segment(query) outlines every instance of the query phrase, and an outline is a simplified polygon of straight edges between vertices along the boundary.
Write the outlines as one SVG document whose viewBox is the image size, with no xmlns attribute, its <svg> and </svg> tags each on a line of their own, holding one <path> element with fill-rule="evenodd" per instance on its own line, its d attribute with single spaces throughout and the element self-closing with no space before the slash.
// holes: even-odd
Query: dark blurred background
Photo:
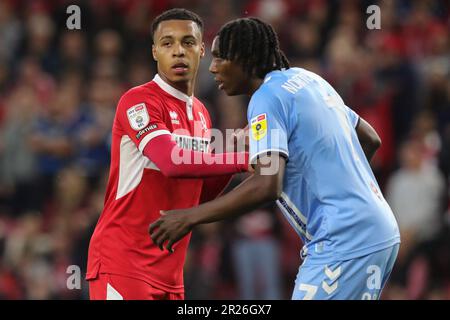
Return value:
<svg viewBox="0 0 450 320">
<path fill-rule="evenodd" d="M 121 94 L 131 87 L 150 81 L 156 72 L 151 53 L 150 23 L 155 16 L 168 8 L 183 7 L 198 13 L 205 21 L 204 39 L 208 52 L 201 65 L 196 93 L 210 111 L 214 126 L 221 129 L 244 127 L 246 98 L 230 98 L 218 91 L 207 69 L 211 60 L 209 50 L 213 37 L 223 23 L 238 17 L 256 16 L 272 24 L 278 33 L 282 46 L 292 65 L 306 68 L 321 75 L 335 87 L 346 103 L 375 127 L 384 142 L 372 164 L 387 199 L 396 215 L 402 234 L 401 250 L 383 299 L 450 299 L 450 103 L 449 1 L 334 1 L 312 0 L 136 0 L 50 1 L 0 0 L 0 299 L 88 299 L 88 285 L 81 281 L 81 290 L 69 290 L 66 285 L 68 265 L 79 265 L 84 277 L 89 240 L 102 209 L 109 164 L 110 131 L 116 105 Z M 191 299 L 290 299 L 299 264 L 301 242 L 275 207 L 266 207 L 235 220 L 195 228 L 185 267 L 186 298 Z M 81 7 L 81 31 L 66 29 L 66 7 L 75 3 Z M 381 30 L 368 30 L 366 8 L 372 4 L 380 5 L 381 12 Z M 236 186 L 245 176 L 239 176 L 232 183 Z"/>
</svg>

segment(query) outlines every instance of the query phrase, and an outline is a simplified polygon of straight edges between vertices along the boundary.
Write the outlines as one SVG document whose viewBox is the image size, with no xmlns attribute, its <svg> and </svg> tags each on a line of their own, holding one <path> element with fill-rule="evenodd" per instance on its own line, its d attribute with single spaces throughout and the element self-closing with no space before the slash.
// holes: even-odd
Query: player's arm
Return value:
<svg viewBox="0 0 450 320">
<path fill-rule="evenodd" d="M 144 92 L 141 88 L 137 87 L 130 90 L 123 95 L 120 100 L 118 106 L 117 127 L 134 142 L 139 151 L 156 165 L 163 175 L 173 178 L 202 178 L 216 176 L 227 175 L 247 171 L 248 167 L 248 153 L 244 152 L 240 153 L 223 153 L 217 154 L 205 153 L 198 151 L 186 150 L 178 147 L 166 125 L 167 119 L 162 105 L 156 96 L 148 99 L 148 92 Z"/>
<path fill-rule="evenodd" d="M 200 199 L 200 204 L 210 201 L 218 197 L 225 189 L 229 184 L 233 176 L 234 175 L 226 175 L 222 176 L 205 178 L 203 180 L 203 184 Z"/>
<path fill-rule="evenodd" d="M 215 154 L 183 149 L 177 146 L 169 134 L 164 134 L 156 137 L 150 140 L 143 149 L 143 154 L 151 160 L 160 170 L 163 175 L 172 178 L 203 178 L 215 176 L 227 175 L 248 171 L 248 152 L 219 153 Z"/>
<path fill-rule="evenodd" d="M 198 206 L 196 211 L 192 213 L 188 220 L 188 224 L 194 226 L 199 224 L 210 223 L 236 216 L 253 210 L 269 202 L 277 200 L 280 196 L 282 191 L 285 163 L 285 157 L 277 153 L 263 156 L 259 159 L 255 167 L 255 173 L 230 192 L 210 202 Z"/>
<path fill-rule="evenodd" d="M 200 200 L 200 204 L 210 201 L 218 197 L 225 189 L 229 184 L 233 176 L 232 174 L 230 175 L 221 176 L 205 178 L 203 180 L 203 185 Z M 248 125 L 242 129 L 238 129 L 236 133 L 233 136 L 233 143 L 232 147 L 234 148 L 242 144 L 247 152 L 249 149 L 249 144 Z"/>
<path fill-rule="evenodd" d="M 280 197 L 282 190 L 284 171 L 286 159 L 278 153 L 273 153 L 270 155 L 266 155 L 260 158 L 255 167 L 255 173 L 232 191 L 214 200 L 189 209 L 173 210 L 168 214 L 163 213 L 162 217 L 150 225 L 149 232 L 154 243 L 163 249 L 163 244 L 168 241 L 166 248 L 171 252 L 173 244 L 179 240 L 192 230 L 193 227 L 199 224 L 210 223 L 236 216 L 253 210 L 263 205 Z"/>
<path fill-rule="evenodd" d="M 366 121 L 360 117 L 357 124 L 356 129 L 357 135 L 365 155 L 369 162 L 370 162 L 372 158 L 377 150 L 381 145 L 381 140 L 374 128 Z"/>
</svg>

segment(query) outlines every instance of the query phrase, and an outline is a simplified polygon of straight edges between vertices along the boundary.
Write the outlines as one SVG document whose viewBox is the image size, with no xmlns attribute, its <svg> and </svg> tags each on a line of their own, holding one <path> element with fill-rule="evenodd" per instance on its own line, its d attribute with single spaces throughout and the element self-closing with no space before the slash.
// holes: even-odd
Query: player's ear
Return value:
<svg viewBox="0 0 450 320">
<path fill-rule="evenodd" d="M 158 61 L 156 55 L 156 49 L 154 43 L 152 46 L 152 51 L 153 59 L 156 61 Z"/>
<path fill-rule="evenodd" d="M 203 41 L 201 45 L 200 57 L 203 58 L 205 55 L 205 45 Z"/>
</svg>

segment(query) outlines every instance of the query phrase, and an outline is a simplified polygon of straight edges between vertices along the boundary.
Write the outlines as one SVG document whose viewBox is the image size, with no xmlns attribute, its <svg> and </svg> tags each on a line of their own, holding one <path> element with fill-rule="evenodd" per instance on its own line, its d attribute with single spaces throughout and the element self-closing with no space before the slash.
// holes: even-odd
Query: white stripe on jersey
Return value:
<svg viewBox="0 0 450 320">
<path fill-rule="evenodd" d="M 139 144 L 139 151 L 143 152 L 144 148 L 145 148 L 146 144 L 154 138 L 161 135 L 168 134 L 172 134 L 167 130 L 159 130 L 152 132 L 144 137 Z"/>
<path fill-rule="evenodd" d="M 138 186 L 142 179 L 144 168 L 152 169 L 160 171 L 158 167 L 151 160 L 146 157 L 138 150 L 133 142 L 128 135 L 124 135 L 121 139 L 120 147 L 119 172 L 118 187 L 117 189 L 116 200 L 122 197 L 130 192 Z"/>
<path fill-rule="evenodd" d="M 308 232 L 306 228 L 307 220 L 306 218 L 300 211 L 292 202 L 287 195 L 283 192 L 280 198 L 276 202 L 278 206 L 296 231 L 298 233 L 304 236 L 309 240 L 312 240 L 312 235 Z"/>
</svg>

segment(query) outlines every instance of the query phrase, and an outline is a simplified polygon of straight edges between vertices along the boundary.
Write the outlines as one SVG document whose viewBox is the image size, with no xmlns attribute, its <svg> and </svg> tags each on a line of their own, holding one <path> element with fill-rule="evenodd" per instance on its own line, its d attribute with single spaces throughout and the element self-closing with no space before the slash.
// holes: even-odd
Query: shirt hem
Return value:
<svg viewBox="0 0 450 320">
<path fill-rule="evenodd" d="M 361 249 L 354 250 L 349 252 L 343 252 L 341 253 L 334 251 L 327 255 L 320 255 L 315 253 L 313 248 L 308 248 L 308 251 L 312 253 L 307 255 L 309 263 L 316 264 L 322 264 L 325 262 L 327 263 L 331 261 L 336 262 L 340 261 L 344 261 L 358 258 L 380 251 L 400 243 L 400 237 L 396 235 L 396 237 L 375 245 Z"/>
<path fill-rule="evenodd" d="M 106 268 L 102 266 L 96 270 L 88 272 L 86 276 L 87 281 L 95 280 L 98 274 L 113 274 L 140 280 L 145 282 L 151 286 L 164 291 L 172 293 L 184 293 L 184 286 L 183 284 L 175 286 L 168 285 L 151 277 L 147 275 L 143 275 L 136 273 L 125 272 L 118 270 Z"/>
</svg>

